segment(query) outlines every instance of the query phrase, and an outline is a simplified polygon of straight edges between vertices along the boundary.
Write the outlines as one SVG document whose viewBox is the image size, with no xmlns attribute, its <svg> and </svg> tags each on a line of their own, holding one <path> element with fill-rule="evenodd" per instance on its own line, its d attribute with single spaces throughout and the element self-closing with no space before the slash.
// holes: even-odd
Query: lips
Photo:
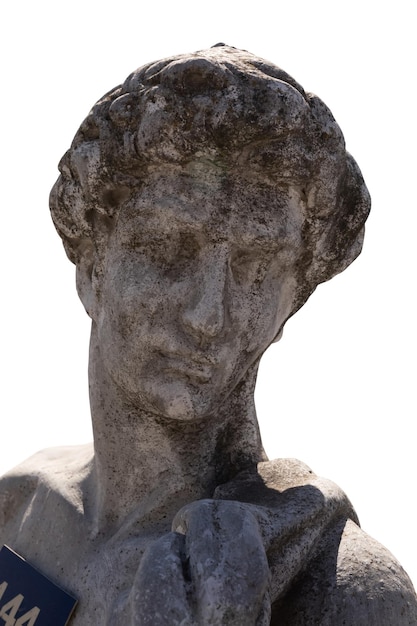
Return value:
<svg viewBox="0 0 417 626">
<path fill-rule="evenodd" d="M 203 383 L 209 382 L 212 378 L 219 365 L 218 361 L 207 358 L 194 355 L 189 355 L 174 353 L 176 354 L 163 354 L 164 364 L 163 369 L 168 372 L 173 372 L 181 375 L 193 380 Z"/>
</svg>

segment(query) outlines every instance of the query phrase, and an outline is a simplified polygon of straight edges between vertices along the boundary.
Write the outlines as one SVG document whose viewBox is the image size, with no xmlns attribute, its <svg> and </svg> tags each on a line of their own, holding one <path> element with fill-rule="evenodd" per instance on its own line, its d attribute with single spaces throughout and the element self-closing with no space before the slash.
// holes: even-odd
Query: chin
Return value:
<svg viewBox="0 0 417 626">
<path fill-rule="evenodd" d="M 214 418 L 219 414 L 222 401 L 218 400 L 224 395 L 216 392 L 209 384 L 194 384 L 184 380 L 166 380 L 157 382 L 151 381 L 137 394 L 141 408 L 157 415 L 160 419 L 165 420 L 188 423 L 197 423 Z"/>
</svg>

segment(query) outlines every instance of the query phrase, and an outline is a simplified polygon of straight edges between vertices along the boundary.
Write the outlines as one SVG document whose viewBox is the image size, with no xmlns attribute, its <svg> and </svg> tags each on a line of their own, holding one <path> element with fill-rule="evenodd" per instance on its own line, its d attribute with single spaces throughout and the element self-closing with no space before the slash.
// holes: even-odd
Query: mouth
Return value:
<svg viewBox="0 0 417 626">
<path fill-rule="evenodd" d="M 172 373 L 178 374 L 192 381 L 196 381 L 200 383 L 206 383 L 212 380 L 214 372 L 217 370 L 218 363 L 208 358 L 193 355 L 177 354 L 163 354 L 164 362 L 163 370 Z"/>
</svg>

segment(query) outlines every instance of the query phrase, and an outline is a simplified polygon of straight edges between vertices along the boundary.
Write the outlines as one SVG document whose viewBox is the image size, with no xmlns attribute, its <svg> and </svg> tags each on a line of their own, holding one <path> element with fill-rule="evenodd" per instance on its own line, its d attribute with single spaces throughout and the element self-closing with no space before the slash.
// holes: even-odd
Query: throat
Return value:
<svg viewBox="0 0 417 626">
<path fill-rule="evenodd" d="M 131 515 L 142 525 L 151 524 L 162 517 L 170 521 L 179 509 L 187 503 L 204 498 L 211 498 L 217 486 L 227 482 L 242 470 L 255 467 L 258 462 L 266 459 L 261 443 L 253 398 L 257 367 L 252 368 L 215 414 L 193 422 L 162 418 L 129 401 L 111 379 L 103 365 L 99 350 L 92 336 L 90 356 L 90 400 L 93 425 L 95 458 L 90 490 L 94 513 L 94 532 L 115 533 Z"/>
<path fill-rule="evenodd" d="M 211 498 L 217 485 L 227 481 L 231 473 L 215 442 L 219 440 L 224 441 L 224 435 L 211 431 L 211 437 L 207 429 L 190 433 L 177 428 L 173 433 L 157 424 L 149 422 L 134 434 L 130 430 L 121 434 L 119 428 L 118 435 L 118 443 L 122 452 L 117 453 L 111 443 L 112 437 L 107 436 L 103 438 L 96 434 L 95 441 L 95 479 L 97 498 L 96 503 L 98 527 L 115 530 L 133 516 L 141 525 L 152 524 L 161 517 L 170 521 L 181 507 L 190 502 L 204 498 Z"/>
</svg>

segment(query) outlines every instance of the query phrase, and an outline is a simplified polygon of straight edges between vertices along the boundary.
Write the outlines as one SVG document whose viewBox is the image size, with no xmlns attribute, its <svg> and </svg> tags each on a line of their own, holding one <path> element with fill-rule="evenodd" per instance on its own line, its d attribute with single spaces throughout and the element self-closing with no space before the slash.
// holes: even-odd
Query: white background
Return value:
<svg viewBox="0 0 417 626">
<path fill-rule="evenodd" d="M 48 211 L 48 193 L 57 175 L 56 164 L 94 102 L 138 66 L 169 55 L 206 48 L 220 41 L 249 50 L 278 64 L 328 104 L 344 132 L 348 148 L 359 163 L 374 200 L 364 250 L 360 258 L 344 273 L 318 289 L 304 308 L 289 322 L 281 342 L 269 349 L 262 364 L 257 393 L 258 412 L 268 455 L 297 457 L 309 464 L 317 473 L 331 478 L 347 491 L 358 512 L 364 529 L 391 549 L 417 584 L 415 477 L 416 360 L 415 235 L 416 228 L 415 85 L 414 20 L 410 2 L 331 1 L 241 2 L 130 2 L 126 0 L 17 1 L 4 3 L 1 17 L 1 233 L 1 472 L 40 448 L 58 444 L 83 443 L 91 438 L 87 390 L 88 319 L 75 295 L 73 270 L 52 227 Z"/>
</svg>

